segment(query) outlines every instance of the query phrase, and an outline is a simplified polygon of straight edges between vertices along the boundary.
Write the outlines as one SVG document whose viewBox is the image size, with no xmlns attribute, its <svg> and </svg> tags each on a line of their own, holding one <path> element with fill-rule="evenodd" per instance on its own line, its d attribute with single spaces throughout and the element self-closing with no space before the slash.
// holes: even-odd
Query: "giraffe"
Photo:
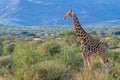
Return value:
<svg viewBox="0 0 120 80">
<path fill-rule="evenodd" d="M 100 40 L 94 38 L 88 33 L 83 29 L 76 15 L 72 10 L 71 8 L 66 14 L 64 17 L 64 19 L 71 18 L 73 19 L 74 26 L 74 30 L 79 40 L 83 47 L 82 54 L 84 62 L 84 66 L 87 67 L 88 66 L 90 70 L 92 70 L 90 57 L 93 56 L 99 56 L 100 57 L 100 61 L 102 65 L 107 64 L 108 67 L 108 62 L 109 62 L 106 57 L 108 50 L 108 48 L 101 42 L 100 41 Z"/>
</svg>

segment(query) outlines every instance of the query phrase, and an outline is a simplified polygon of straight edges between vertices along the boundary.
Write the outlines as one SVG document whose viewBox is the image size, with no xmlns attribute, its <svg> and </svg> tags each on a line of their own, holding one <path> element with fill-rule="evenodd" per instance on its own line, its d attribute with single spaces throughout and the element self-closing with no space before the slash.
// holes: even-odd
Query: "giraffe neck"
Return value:
<svg viewBox="0 0 120 80">
<path fill-rule="evenodd" d="M 72 16 L 74 24 L 74 29 L 77 30 L 78 30 L 78 27 L 81 31 L 85 31 L 84 30 L 81 25 L 76 15 L 75 16 L 74 12 Z"/>
<path fill-rule="evenodd" d="M 86 43 L 87 42 L 86 38 L 90 37 L 89 36 L 87 32 L 83 29 L 76 15 L 73 13 L 72 17 L 74 24 L 74 29 L 76 34 L 80 40 L 81 43 Z"/>
</svg>

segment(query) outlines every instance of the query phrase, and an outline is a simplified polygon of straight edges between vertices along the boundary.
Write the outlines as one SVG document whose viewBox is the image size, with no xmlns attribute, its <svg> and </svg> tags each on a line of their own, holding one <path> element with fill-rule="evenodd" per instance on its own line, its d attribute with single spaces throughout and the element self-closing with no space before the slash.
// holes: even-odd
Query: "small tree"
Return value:
<svg viewBox="0 0 120 80">
<path fill-rule="evenodd" d="M 48 53 L 52 56 L 53 56 L 58 53 L 60 53 L 61 49 L 60 45 L 55 42 L 51 41 L 53 42 L 49 42 L 49 44 Z"/>
<path fill-rule="evenodd" d="M 47 53 L 52 56 L 54 56 L 56 54 L 60 53 L 61 49 L 61 46 L 55 41 L 50 41 L 43 43 L 41 46 L 41 48 Z"/>
<path fill-rule="evenodd" d="M 2 55 L 4 50 L 3 49 L 3 41 L 1 37 L 0 40 L 0 57 Z"/>
<path fill-rule="evenodd" d="M 4 54 L 3 53 L 4 49 L 3 51 L 3 47 L 4 46 L 0 45 L 0 56 Z"/>
<path fill-rule="evenodd" d="M 11 54 L 14 50 L 15 44 L 8 44 L 5 48 L 5 53 L 7 54 Z"/>
</svg>

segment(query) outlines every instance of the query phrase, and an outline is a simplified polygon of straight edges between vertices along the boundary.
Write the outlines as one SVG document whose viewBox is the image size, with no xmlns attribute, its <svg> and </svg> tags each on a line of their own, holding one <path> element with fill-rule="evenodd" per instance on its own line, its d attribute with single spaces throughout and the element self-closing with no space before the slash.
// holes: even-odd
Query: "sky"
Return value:
<svg viewBox="0 0 120 80">
<path fill-rule="evenodd" d="M 67 11 L 68 11 L 71 7 L 74 12 L 75 13 L 76 13 L 79 20 L 82 25 L 89 26 L 93 26 L 91 25 L 98 26 L 106 26 L 119 25 L 120 23 L 120 1 L 118 0 L 81 0 L 44 0 L 1 0 L 0 3 L 0 23 L 3 24 L 19 25 L 28 26 L 34 26 L 51 25 L 73 25 L 72 19 L 64 20 L 63 21 L 63 17 Z"/>
</svg>

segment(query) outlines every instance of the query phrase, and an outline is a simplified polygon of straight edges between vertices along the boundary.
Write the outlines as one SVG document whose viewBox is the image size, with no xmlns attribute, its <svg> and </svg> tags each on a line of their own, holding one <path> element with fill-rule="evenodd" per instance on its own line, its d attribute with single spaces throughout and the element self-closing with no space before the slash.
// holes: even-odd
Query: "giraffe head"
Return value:
<svg viewBox="0 0 120 80">
<path fill-rule="evenodd" d="M 71 18 L 73 14 L 73 12 L 71 8 L 66 14 L 65 13 L 64 19 Z"/>
</svg>

